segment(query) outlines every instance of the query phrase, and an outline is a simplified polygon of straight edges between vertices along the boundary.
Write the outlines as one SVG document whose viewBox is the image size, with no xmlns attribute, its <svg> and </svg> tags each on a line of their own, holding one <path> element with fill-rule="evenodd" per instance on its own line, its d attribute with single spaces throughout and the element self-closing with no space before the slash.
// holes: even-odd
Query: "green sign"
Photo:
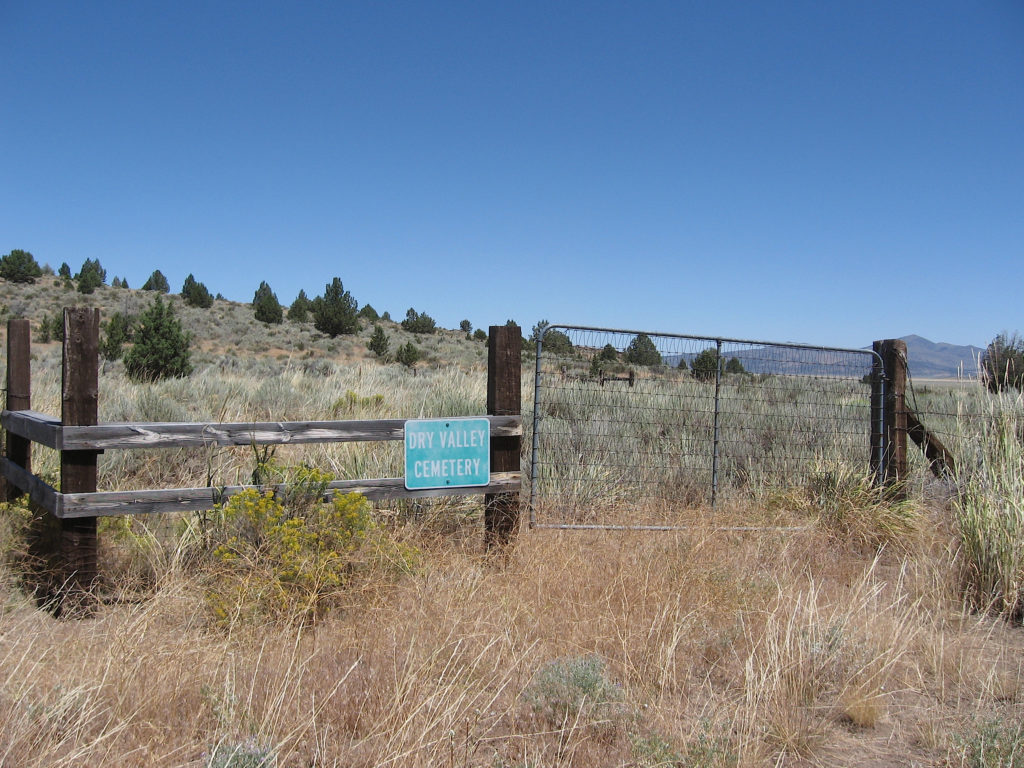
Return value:
<svg viewBox="0 0 1024 768">
<path fill-rule="evenodd" d="M 410 490 L 487 486 L 490 479 L 490 422 L 487 418 L 414 419 L 405 422 L 405 487 Z"/>
</svg>

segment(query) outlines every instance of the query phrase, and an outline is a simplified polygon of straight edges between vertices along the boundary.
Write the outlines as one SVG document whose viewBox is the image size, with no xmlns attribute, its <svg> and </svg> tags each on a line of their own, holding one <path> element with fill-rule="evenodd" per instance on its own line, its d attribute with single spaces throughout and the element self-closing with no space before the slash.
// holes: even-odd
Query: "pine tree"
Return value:
<svg viewBox="0 0 1024 768">
<path fill-rule="evenodd" d="M 192 371 L 190 356 L 190 336 L 182 331 L 181 325 L 174 315 L 173 304 L 163 302 L 158 294 L 151 305 L 140 316 L 135 336 L 135 343 L 125 356 L 125 369 L 129 377 L 138 381 L 149 381 L 188 376 Z"/>
<path fill-rule="evenodd" d="M 730 374 L 741 374 L 746 372 L 746 371 L 740 360 L 734 356 L 727 361 L 723 372 Z"/>
<path fill-rule="evenodd" d="M 34 283 L 37 278 L 41 277 L 44 272 L 31 253 L 19 249 L 15 249 L 0 258 L 0 278 L 17 283 Z"/>
<path fill-rule="evenodd" d="M 313 302 L 314 325 L 317 330 L 332 337 L 342 334 L 352 334 L 357 332 L 360 326 L 357 314 L 357 302 L 344 288 L 340 279 L 335 277 L 331 283 L 327 285 L 323 296 L 316 298 Z"/>
<path fill-rule="evenodd" d="M 412 342 L 408 342 L 400 347 L 396 350 L 396 360 L 403 365 L 410 368 L 414 367 L 421 357 L 421 352 Z"/>
<path fill-rule="evenodd" d="M 401 323 L 402 328 L 411 333 L 418 334 L 433 334 L 436 330 L 436 324 L 433 318 L 425 313 L 419 313 L 411 307 L 407 312 L 406 317 Z"/>
<path fill-rule="evenodd" d="M 79 272 L 75 277 L 78 285 L 78 292 L 85 294 L 90 294 L 106 282 L 106 271 L 102 267 L 98 259 L 96 260 L 86 259 Z"/>
<path fill-rule="evenodd" d="M 358 311 L 358 317 L 365 319 L 371 322 L 379 321 L 380 317 L 375 309 L 370 304 L 366 304 Z"/>
<path fill-rule="evenodd" d="M 312 303 L 308 298 L 304 290 L 300 289 L 299 293 L 289 308 L 287 315 L 288 320 L 295 322 L 308 322 L 309 315 Z"/>
<path fill-rule="evenodd" d="M 630 364 L 647 366 L 658 365 L 662 363 L 662 358 L 656 347 L 647 334 L 640 333 L 632 340 L 626 349 L 624 355 L 624 360 Z"/>
<path fill-rule="evenodd" d="M 718 372 L 720 361 L 720 356 L 718 350 L 713 347 L 709 347 L 698 354 L 691 363 L 692 374 L 696 379 L 706 381 L 714 380 Z"/>
<path fill-rule="evenodd" d="M 142 290 L 156 291 L 165 294 L 169 292 L 170 288 L 168 280 L 159 269 L 154 271 L 143 285 Z"/>
<path fill-rule="evenodd" d="M 104 325 L 104 335 L 100 344 L 100 353 L 106 360 L 116 360 L 121 357 L 124 344 L 132 341 L 132 318 L 115 311 Z"/>
<path fill-rule="evenodd" d="M 283 310 L 276 296 L 267 283 L 263 280 L 254 295 L 253 304 L 255 317 L 258 321 L 270 324 L 280 324 L 283 320 Z"/>
<path fill-rule="evenodd" d="M 185 280 L 181 292 L 182 298 L 187 305 L 200 308 L 208 308 L 212 306 L 213 302 L 213 298 L 206 286 L 202 283 L 195 280 L 193 275 L 190 273 Z"/>
<path fill-rule="evenodd" d="M 382 357 L 387 353 L 389 346 L 389 341 L 381 325 L 374 325 L 374 331 L 369 340 L 367 346 L 368 350 L 372 352 L 378 357 Z"/>
</svg>

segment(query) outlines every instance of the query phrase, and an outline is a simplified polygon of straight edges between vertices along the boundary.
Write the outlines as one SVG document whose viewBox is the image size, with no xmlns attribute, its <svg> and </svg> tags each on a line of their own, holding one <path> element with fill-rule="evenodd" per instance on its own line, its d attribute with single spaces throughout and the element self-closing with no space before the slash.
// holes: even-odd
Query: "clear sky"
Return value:
<svg viewBox="0 0 1024 768">
<path fill-rule="evenodd" d="M 401 319 L 411 305 L 445 326 L 501 324 L 511 317 L 528 329 L 538 320 L 856 347 L 915 332 L 936 341 L 984 345 L 999 331 L 1024 328 L 1024 1 L 919 0 L 591 2 L 152 2 L 0 0 L 0 254 L 21 247 L 55 268 L 92 258 L 136 288 L 158 267 L 177 292 L 188 273 L 231 300 L 249 301 L 263 279 L 287 306 L 302 287 L 312 298 L 336 275 L 357 300 Z"/>
</svg>

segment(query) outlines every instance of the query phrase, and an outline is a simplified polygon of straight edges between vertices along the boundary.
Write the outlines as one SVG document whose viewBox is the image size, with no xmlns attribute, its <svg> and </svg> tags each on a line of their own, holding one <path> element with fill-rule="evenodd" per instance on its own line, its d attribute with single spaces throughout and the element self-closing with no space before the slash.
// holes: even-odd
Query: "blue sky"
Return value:
<svg viewBox="0 0 1024 768">
<path fill-rule="evenodd" d="M 21 247 L 55 267 L 94 258 L 136 288 L 158 267 L 177 291 L 188 273 L 231 300 L 250 301 L 261 279 L 288 305 L 302 287 L 312 297 L 337 275 L 358 300 L 400 318 L 411 305 L 450 328 L 466 317 L 477 327 L 513 319 L 528 328 L 538 320 L 846 346 L 915 332 L 940 342 L 985 344 L 998 331 L 1024 329 L 1020 299 L 1024 276 L 1024 4 L 1018 0 L 899 2 L 482 2 L 63 2 L 0 0 L 0 253 Z"/>
</svg>

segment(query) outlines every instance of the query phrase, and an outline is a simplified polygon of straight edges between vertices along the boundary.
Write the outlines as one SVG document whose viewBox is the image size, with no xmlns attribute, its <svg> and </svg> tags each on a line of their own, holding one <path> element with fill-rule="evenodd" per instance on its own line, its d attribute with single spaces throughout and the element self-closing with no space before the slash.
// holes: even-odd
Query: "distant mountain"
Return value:
<svg viewBox="0 0 1024 768">
<path fill-rule="evenodd" d="M 736 357 L 748 373 L 817 376 L 861 376 L 860 367 L 870 363 L 855 355 L 840 355 L 825 362 L 819 352 L 768 346 L 764 347 L 732 348 L 723 351 L 724 359 Z M 979 357 L 985 352 L 983 348 L 972 346 L 962 346 L 945 343 L 935 343 L 916 334 L 901 338 L 907 343 L 909 372 L 912 378 L 923 379 L 977 377 Z M 697 352 L 663 356 L 667 365 L 676 367 L 683 358 L 691 367 Z"/>
<path fill-rule="evenodd" d="M 910 335 L 901 338 L 907 343 L 909 374 L 916 378 L 936 378 L 973 377 L 977 376 L 979 359 L 984 353 L 984 348 L 973 346 L 963 346 L 944 343 L 936 343 L 917 335 Z"/>
</svg>

